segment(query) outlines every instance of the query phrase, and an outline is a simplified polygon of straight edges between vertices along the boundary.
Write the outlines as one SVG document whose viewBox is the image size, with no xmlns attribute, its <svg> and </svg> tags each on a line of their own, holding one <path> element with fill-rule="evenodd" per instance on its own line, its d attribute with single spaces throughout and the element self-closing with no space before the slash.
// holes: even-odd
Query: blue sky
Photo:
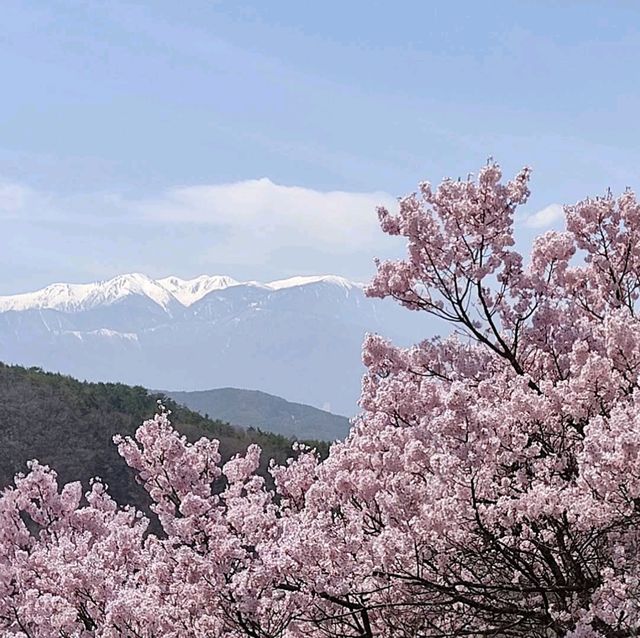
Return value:
<svg viewBox="0 0 640 638">
<path fill-rule="evenodd" d="M 374 206 L 413 190 L 420 180 L 468 174 L 494 156 L 509 175 L 525 164 L 533 167 L 532 197 L 518 227 L 523 246 L 537 229 L 525 217 L 554 204 L 640 185 L 640 147 L 638 69 L 640 65 L 640 5 L 632 2 L 347 2 L 107 1 L 103 2 L 3 0 L 0 39 L 0 266 L 5 274 L 0 283 L 0 295 L 29 290 L 56 281 L 90 281 L 138 270 L 151 276 L 212 274 L 266 280 L 294 275 L 331 272 L 365 280 L 372 272 L 372 257 L 395 253 L 398 245 L 377 231 Z"/>
</svg>

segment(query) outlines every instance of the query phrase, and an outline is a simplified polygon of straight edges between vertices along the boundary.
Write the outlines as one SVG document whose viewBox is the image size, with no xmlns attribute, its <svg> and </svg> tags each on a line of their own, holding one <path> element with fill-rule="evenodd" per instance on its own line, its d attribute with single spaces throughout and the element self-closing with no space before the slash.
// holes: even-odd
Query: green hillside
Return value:
<svg viewBox="0 0 640 638">
<path fill-rule="evenodd" d="M 291 437 L 332 441 L 345 438 L 349 430 L 349 422 L 347 418 L 311 406 L 287 401 L 279 397 L 259 391 L 230 388 L 222 388 L 204 391 L 178 392 L 170 391 L 166 393 L 179 403 L 202 414 L 231 423 L 247 427 L 258 427 L 263 430 Z"/>
<path fill-rule="evenodd" d="M 0 365 L 0 489 L 9 484 L 16 473 L 26 471 L 26 461 L 34 458 L 55 468 L 62 482 L 81 480 L 86 486 L 91 477 L 100 476 L 106 481 L 113 496 L 121 503 L 133 503 L 146 509 L 146 495 L 136 482 L 112 442 L 113 434 L 132 435 L 141 422 L 154 414 L 158 397 L 172 410 L 173 425 L 191 440 L 204 436 L 219 439 L 224 461 L 254 441 L 263 448 L 262 471 L 271 457 L 281 462 L 291 455 L 291 441 L 285 437 L 250 429 L 235 427 L 221 421 L 212 420 L 176 404 L 161 394 L 151 393 L 144 388 L 108 383 L 86 383 L 62 375 L 44 372 L 39 369 Z M 325 443 L 314 445 L 325 455 L 327 450 Z"/>
</svg>

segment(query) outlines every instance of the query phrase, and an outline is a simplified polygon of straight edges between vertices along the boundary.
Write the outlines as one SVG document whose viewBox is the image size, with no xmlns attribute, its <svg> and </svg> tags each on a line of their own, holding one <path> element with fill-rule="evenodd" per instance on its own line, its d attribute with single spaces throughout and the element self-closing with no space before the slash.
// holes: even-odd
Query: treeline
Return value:
<svg viewBox="0 0 640 638">
<path fill-rule="evenodd" d="M 250 428 L 245 429 L 205 417 L 181 406 L 162 394 L 153 393 L 140 386 L 129 386 L 117 383 L 94 383 L 82 382 L 64 375 L 46 372 L 38 368 L 27 368 L 0 363 L 0 489 L 10 484 L 16 473 L 27 471 L 27 460 L 35 459 L 55 469 L 61 482 L 80 480 L 87 488 L 91 478 L 99 476 L 108 484 L 110 493 L 121 504 L 133 504 L 146 510 L 148 506 L 147 495 L 136 482 L 131 471 L 118 454 L 112 440 L 113 434 L 132 435 L 145 419 L 151 418 L 157 409 L 158 398 L 172 413 L 171 418 L 176 429 L 192 441 L 204 436 L 219 439 L 223 461 L 246 449 L 250 443 L 257 443 L 262 449 L 261 471 L 265 474 L 270 458 L 282 462 L 292 455 L 292 439 Z M 324 442 L 308 442 L 326 456 L 329 446 Z"/>
</svg>

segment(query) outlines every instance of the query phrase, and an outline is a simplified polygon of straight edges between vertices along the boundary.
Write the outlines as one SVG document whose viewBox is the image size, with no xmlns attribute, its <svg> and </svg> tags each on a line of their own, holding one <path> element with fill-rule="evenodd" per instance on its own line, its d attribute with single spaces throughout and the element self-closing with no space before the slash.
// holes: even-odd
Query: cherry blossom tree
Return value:
<svg viewBox="0 0 640 638">
<path fill-rule="evenodd" d="M 535 240 L 529 266 L 514 249 L 513 222 L 516 208 L 528 200 L 528 169 L 503 186 L 499 166 L 489 162 L 475 181 L 445 181 L 436 189 L 422 183 L 419 192 L 401 200 L 398 215 L 379 210 L 383 231 L 407 239 L 407 259 L 378 263 L 378 273 L 368 291 L 371 296 L 392 297 L 411 310 L 424 312 L 453 324 L 455 335 L 400 350 L 378 336 L 369 336 L 363 350 L 368 372 L 363 385 L 362 412 L 346 442 L 333 447 L 329 459 L 318 468 L 320 479 L 307 493 L 300 558 L 308 538 L 321 533 L 327 540 L 324 560 L 338 552 L 333 586 L 367 618 L 368 629 L 343 630 L 343 635 L 433 636 L 633 636 L 640 630 L 640 591 L 638 579 L 640 440 L 638 373 L 640 362 L 640 326 L 635 312 L 640 284 L 640 208 L 633 193 L 586 200 L 566 209 L 567 231 L 546 233 Z"/>
<path fill-rule="evenodd" d="M 419 191 L 400 200 L 398 214 L 379 209 L 382 231 L 406 238 L 407 258 L 380 263 L 368 295 L 393 298 L 410 310 L 423 312 L 453 326 L 448 336 L 403 349 L 374 334 L 365 339 L 361 409 L 347 440 L 334 444 L 326 461 L 301 445 L 283 467 L 272 464 L 273 490 L 257 472 L 260 450 L 254 446 L 221 467 L 217 441 L 189 443 L 172 429 L 166 411 L 141 426 L 134 439 L 115 439 L 120 451 L 151 497 L 162 532 L 153 534 L 144 515 L 115 505 L 98 479 L 84 497 L 79 484 L 58 487 L 54 471 L 36 463 L 0 496 L 0 636 L 86 637 L 373 638 L 434 638 L 448 636 L 517 636 L 583 638 L 623 638 L 640 634 L 640 323 L 636 314 L 640 286 L 640 207 L 632 192 L 587 200 L 565 208 L 566 230 L 538 236 L 527 260 L 514 249 L 514 218 L 529 196 L 527 168 L 504 184 L 499 166 L 490 161 L 474 179 L 420 185 Z"/>
<path fill-rule="evenodd" d="M 273 493 L 264 489 L 264 479 L 255 474 L 261 451 L 253 444 L 244 455 L 219 466 L 218 442 L 202 439 L 191 445 L 171 428 L 166 411 L 162 410 L 138 430 L 136 440 L 115 438 L 121 453 L 155 502 L 152 508 L 162 527 L 162 534 L 148 534 L 148 521 L 132 508 L 118 508 L 99 481 L 94 482 L 83 503 L 80 483 L 72 483 L 59 490 L 54 471 L 33 462 L 27 475 L 16 477 L 15 485 L 0 496 L 0 635 L 40 637 L 102 636 L 106 637 L 279 636 L 293 613 L 264 587 L 260 565 L 260 549 L 275 541 L 277 509 L 273 503 Z"/>
</svg>

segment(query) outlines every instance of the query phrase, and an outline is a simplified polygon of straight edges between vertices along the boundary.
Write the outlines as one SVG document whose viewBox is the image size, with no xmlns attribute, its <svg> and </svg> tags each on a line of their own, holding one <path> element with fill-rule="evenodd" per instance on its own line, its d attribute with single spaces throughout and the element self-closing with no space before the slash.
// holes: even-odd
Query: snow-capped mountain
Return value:
<svg viewBox="0 0 640 638">
<path fill-rule="evenodd" d="M 165 310 L 177 302 L 185 307 L 189 307 L 212 292 L 236 286 L 250 286 L 269 291 L 274 291 L 320 283 L 332 284 L 345 290 L 364 286 L 334 275 L 299 277 L 279 280 L 264 284 L 255 281 L 241 282 L 227 276 L 210 276 L 204 275 L 188 280 L 170 276 L 156 281 L 140 273 L 133 273 L 118 276 L 112 279 L 95 283 L 81 284 L 56 283 L 37 291 L 9 296 L 0 296 L 0 313 L 11 310 L 21 311 L 39 309 L 49 309 L 67 312 L 82 312 L 101 306 L 108 306 L 131 296 L 145 297 Z"/>
<path fill-rule="evenodd" d="M 36 292 L 0 297 L 0 360 L 58 371 L 89 380 L 117 381 L 173 390 L 198 390 L 229 386 L 259 390 L 347 415 L 355 413 L 363 368 L 359 359 L 364 332 L 379 332 L 406 344 L 428 336 L 421 318 L 386 301 L 367 299 L 362 285 L 334 275 L 296 277 L 264 283 L 253 281 L 241 282 L 227 276 L 202 276 L 187 280 L 172 276 L 155 280 L 137 272 L 90 284 L 54 284 Z"/>
<path fill-rule="evenodd" d="M 80 312 L 89 310 L 96 307 L 110 305 L 130 296 L 146 297 L 163 308 L 167 308 L 176 299 L 168 287 L 141 274 L 136 273 L 119 276 L 109 280 L 91 284 L 76 284 L 56 283 L 36 292 L 0 297 L 0 312 L 15 310 L 53 309 L 68 312 Z"/>
<path fill-rule="evenodd" d="M 220 290 L 240 283 L 228 276 L 209 276 L 203 275 L 190 280 L 186 280 L 173 276 L 162 279 L 157 282 L 168 291 L 185 306 L 189 306 L 203 297 L 213 290 Z"/>
</svg>

